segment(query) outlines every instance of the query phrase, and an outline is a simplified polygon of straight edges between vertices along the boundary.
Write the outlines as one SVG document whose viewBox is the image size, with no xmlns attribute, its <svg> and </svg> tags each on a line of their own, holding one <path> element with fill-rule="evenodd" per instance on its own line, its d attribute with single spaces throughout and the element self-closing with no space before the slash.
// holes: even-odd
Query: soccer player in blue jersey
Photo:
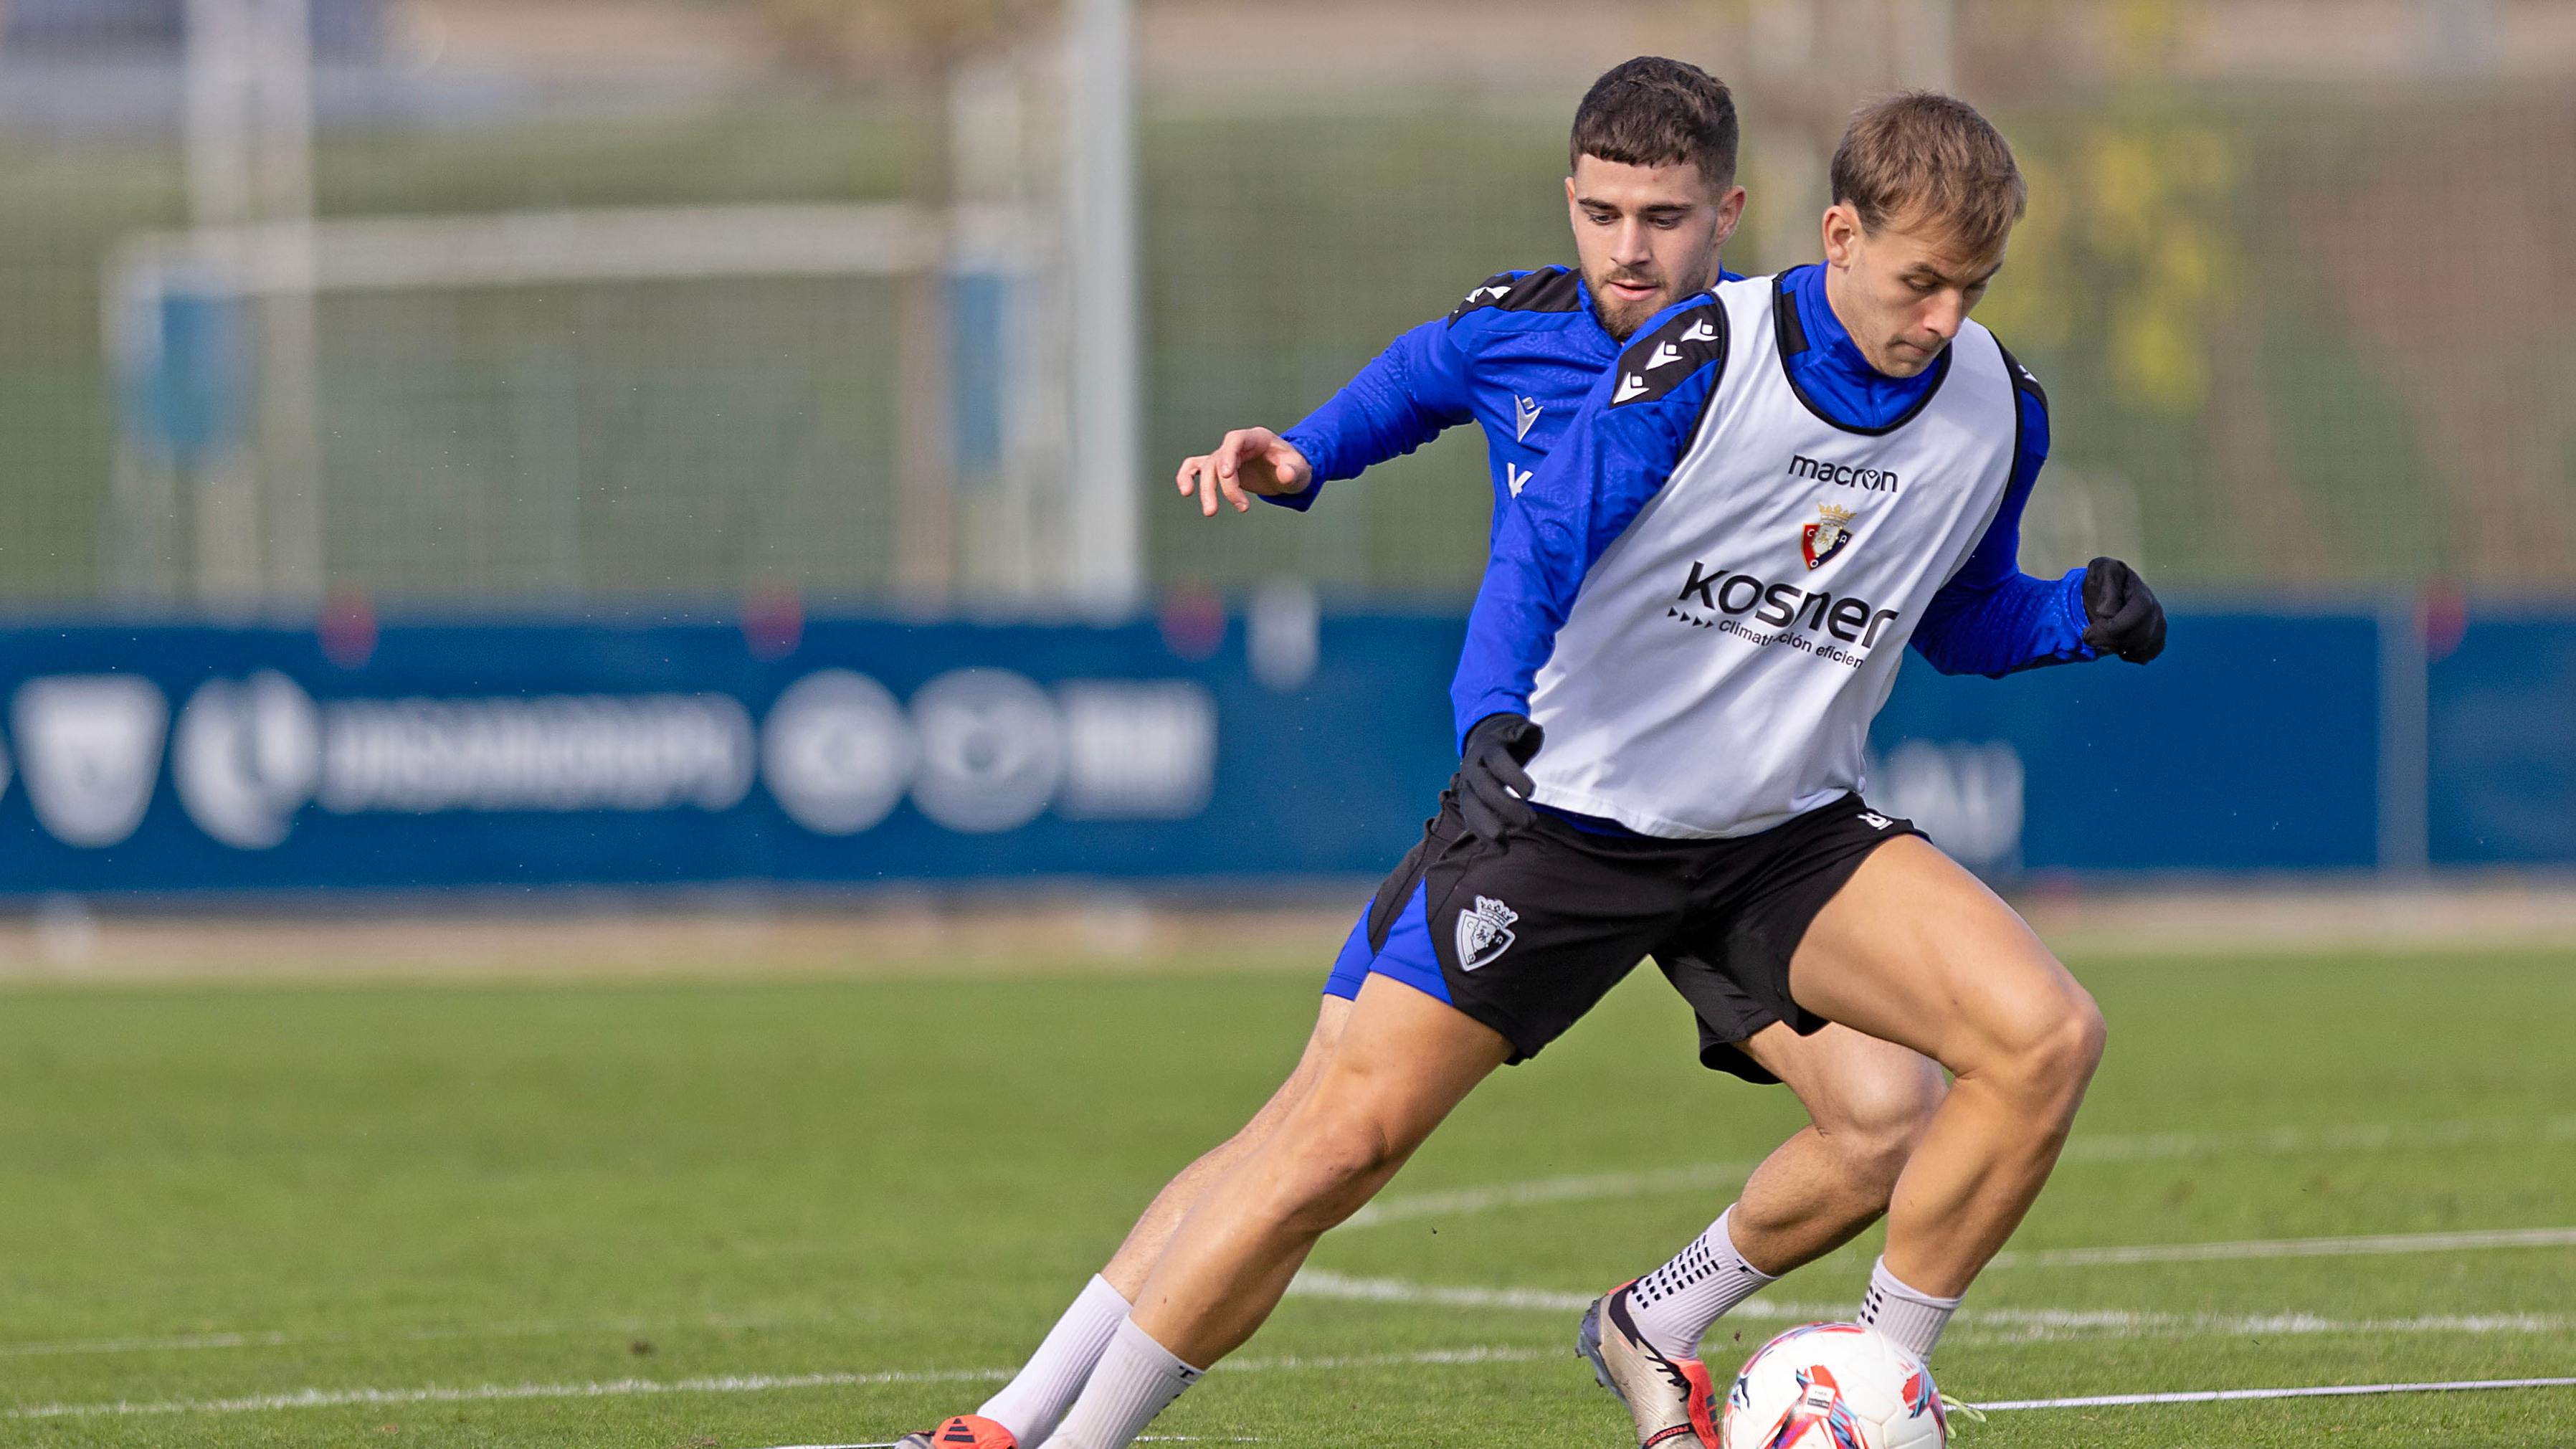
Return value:
<svg viewBox="0 0 2576 1449">
<path fill-rule="evenodd" d="M 1695 66 L 1645 56 L 1605 72 L 1580 103 L 1571 131 L 1565 192 L 1579 264 L 1500 273 L 1478 284 L 1453 311 L 1404 333 L 1321 408 L 1283 436 L 1262 428 L 1231 431 L 1213 452 L 1185 461 L 1177 480 L 1213 516 L 1222 497 L 1243 510 L 1255 496 L 1303 511 L 1330 481 L 1346 479 L 1472 419 L 1482 427 L 1488 451 L 1497 524 L 1628 339 L 1648 317 L 1721 279 L 1720 250 L 1740 219 L 1746 194 L 1735 182 L 1739 124 L 1728 88 Z M 1906 1151 L 1943 1090 L 1938 1070 L 1920 1056 L 1843 1030 L 1805 1039 L 1751 1015 L 1750 1004 L 1729 996 L 1710 1001 L 1704 1035 L 1732 1043 L 1709 1048 L 1711 1062 L 1760 1081 L 1777 1075 L 1797 1088 L 1818 1122 L 1763 1166 L 1745 1192 L 1756 1259 L 1784 1270 L 1844 1241 L 1877 1217 Z M 1017 1376 L 978 1410 L 906 1443 L 1000 1446 L 1041 1442 L 1083 1385 L 1172 1231 L 1209 1186 L 1260 1144 L 1311 1086 L 1336 1045 L 1363 973 L 1339 969 L 1328 984 L 1310 1040 L 1288 1080 L 1243 1130 L 1187 1167 L 1152 1201 L 1111 1260 L 1080 1293 Z"/>
<path fill-rule="evenodd" d="M 2053 581 L 2019 574 L 2010 534 L 2047 447 L 2038 383 L 1967 315 L 2000 265 L 2024 186 L 2003 138 L 1963 102 L 1917 92 L 1863 110 L 1836 154 L 1822 265 L 1719 287 L 1661 312 L 1635 335 L 1502 517 L 1452 692 L 1464 760 L 1439 813 L 1363 922 L 1362 984 L 1328 1059 L 1257 1145 L 1198 1197 L 1045 1449 L 1122 1449 L 1188 1384 L 1257 1329 L 1320 1234 L 1362 1205 L 1492 1068 L 1536 1054 L 1648 954 L 1689 961 L 1801 1036 L 1837 1023 L 1935 1059 L 1955 1078 L 1893 1188 L 1886 1248 L 1857 1316 L 1922 1353 L 2044 1185 L 2101 1052 L 2103 1023 L 2090 998 L 2010 909 L 1904 823 L 1859 797 L 1866 732 L 1908 643 L 1942 669 L 1992 673 L 2113 654 L 2143 664 L 2163 647 L 2163 613 L 2131 569 L 2107 559 Z M 1729 1261 L 1725 1218 L 1669 1264 L 1597 1303 L 1598 1361 L 1627 1396 L 1643 1445 L 1690 1449 L 1713 1441 L 1705 1374 L 1691 1384 L 1653 1310 L 1751 1268 Z"/>
</svg>

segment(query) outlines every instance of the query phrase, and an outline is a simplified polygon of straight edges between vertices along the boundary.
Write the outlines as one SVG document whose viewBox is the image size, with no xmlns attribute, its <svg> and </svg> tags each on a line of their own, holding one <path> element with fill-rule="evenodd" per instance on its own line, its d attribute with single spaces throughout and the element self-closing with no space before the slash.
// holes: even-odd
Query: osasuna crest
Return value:
<svg viewBox="0 0 2576 1449">
<path fill-rule="evenodd" d="M 1820 506 L 1821 521 L 1803 525 L 1801 550 L 1806 566 L 1811 570 L 1820 566 L 1852 542 L 1854 536 L 1849 526 L 1855 515 L 1849 510 L 1828 504 Z"/>
<path fill-rule="evenodd" d="M 1500 901 L 1480 895 L 1476 897 L 1472 911 L 1460 911 L 1456 921 L 1456 949 L 1461 971 L 1473 971 L 1494 961 L 1513 944 L 1516 935 L 1508 928 L 1518 918 L 1516 912 Z"/>
</svg>

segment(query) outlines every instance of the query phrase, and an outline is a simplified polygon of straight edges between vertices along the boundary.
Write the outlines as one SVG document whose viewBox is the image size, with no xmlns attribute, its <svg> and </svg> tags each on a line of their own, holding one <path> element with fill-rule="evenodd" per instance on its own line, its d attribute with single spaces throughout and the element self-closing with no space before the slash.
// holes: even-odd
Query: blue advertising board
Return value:
<svg viewBox="0 0 2576 1449">
<path fill-rule="evenodd" d="M 748 881 L 839 886 L 1103 877 L 1244 882 L 1372 876 L 1413 840 L 1454 763 L 1446 688 L 1464 630 L 1456 617 L 1306 614 L 1281 628 L 1212 611 L 1111 626 L 886 621 L 604 622 L 289 628 L 71 626 L 0 631 L 0 894 L 639 885 Z M 1872 735 L 1871 799 L 1917 821 L 1970 866 L 2000 878 L 2033 871 L 2364 870 L 2382 861 L 2388 770 L 2381 625 L 2373 615 L 2177 614 L 2167 654 L 2149 669 L 2103 662 L 1992 679 L 1943 677 L 1910 661 Z M 2576 860 L 2576 621 L 2478 622 L 2426 672 L 2425 816 L 2435 863 Z"/>
<path fill-rule="evenodd" d="M 2434 862 L 2459 864 L 2562 864 L 2576 860 L 2576 619 L 2525 615 L 2474 620 L 2427 666 L 2429 787 L 2428 842 Z"/>
<path fill-rule="evenodd" d="M 2146 668 L 2113 661 L 2035 670 L 1998 680 L 1941 676 L 1910 660 L 1873 731 L 1872 795 L 1887 809 L 1913 816 L 1953 853 L 1980 870 L 2166 871 L 2367 869 L 2378 861 L 2379 639 L 2373 617 L 2177 613 L 2164 655 Z"/>
<path fill-rule="evenodd" d="M 23 629 L 0 634 L 0 699 L 6 699 L 11 781 L 0 802 L 0 892 L 723 882 L 850 882 L 1079 875 L 1168 876 L 1363 875 L 1387 868 L 1408 844 L 1451 765 L 1445 686 L 1462 634 L 1456 620 L 1348 617 L 1320 621 L 1286 668 L 1255 670 L 1239 624 L 1219 618 L 1178 648 L 1154 622 L 1108 627 L 813 621 L 783 650 L 732 624 L 386 627 L 356 661 L 335 663 L 314 630 L 196 627 Z"/>
</svg>

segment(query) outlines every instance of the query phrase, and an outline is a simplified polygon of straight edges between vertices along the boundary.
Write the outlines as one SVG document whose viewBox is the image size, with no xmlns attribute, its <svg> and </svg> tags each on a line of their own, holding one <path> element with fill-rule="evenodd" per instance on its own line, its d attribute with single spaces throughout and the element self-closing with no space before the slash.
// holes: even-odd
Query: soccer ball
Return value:
<svg viewBox="0 0 2576 1449">
<path fill-rule="evenodd" d="M 1940 1449 L 1947 1444 L 1947 1422 L 1926 1364 L 1917 1356 L 1879 1332 L 1849 1323 L 1816 1323 L 1794 1328 L 1767 1342 L 1748 1359 L 1727 1396 L 1720 1427 L 1721 1449 Z"/>
</svg>

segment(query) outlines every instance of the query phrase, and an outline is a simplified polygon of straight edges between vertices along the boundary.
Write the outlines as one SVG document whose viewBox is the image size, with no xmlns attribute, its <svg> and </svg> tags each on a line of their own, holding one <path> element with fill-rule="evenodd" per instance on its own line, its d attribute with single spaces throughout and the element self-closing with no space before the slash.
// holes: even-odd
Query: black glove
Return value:
<svg viewBox="0 0 2576 1449">
<path fill-rule="evenodd" d="M 2161 654 L 2166 640 L 2166 619 L 2162 607 L 2141 577 L 2126 562 L 2099 556 L 2090 562 L 2081 588 L 2089 623 L 2082 640 L 2100 653 L 2113 654 L 2132 663 L 2145 664 Z"/>
<path fill-rule="evenodd" d="M 1523 767 L 1538 752 L 1543 739 L 1543 729 L 1522 715 L 1499 713 L 1485 717 L 1473 727 L 1464 741 L 1461 764 L 1451 787 L 1459 813 L 1469 833 L 1500 844 L 1511 830 L 1524 829 L 1534 823 L 1535 813 L 1528 800 L 1534 782 Z"/>
</svg>

